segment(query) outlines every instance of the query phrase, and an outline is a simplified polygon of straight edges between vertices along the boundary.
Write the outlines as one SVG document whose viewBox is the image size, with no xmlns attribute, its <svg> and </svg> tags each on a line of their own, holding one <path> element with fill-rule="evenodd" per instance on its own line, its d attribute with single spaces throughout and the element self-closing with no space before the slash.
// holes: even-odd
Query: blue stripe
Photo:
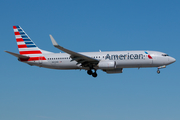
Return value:
<svg viewBox="0 0 180 120">
<path fill-rule="evenodd" d="M 32 42 L 25 42 L 25 44 L 35 44 Z"/>
<path fill-rule="evenodd" d="M 29 38 L 26 36 L 22 36 L 22 38 Z"/>
<path fill-rule="evenodd" d="M 149 53 L 145 51 L 146 55 L 147 54 Z"/>
<path fill-rule="evenodd" d="M 21 30 L 23 29 L 18 29 L 19 32 L 23 31 Z"/>
<path fill-rule="evenodd" d="M 29 39 L 22 39 L 25 41 L 32 41 Z"/>
<path fill-rule="evenodd" d="M 25 45 L 28 47 L 36 47 L 36 45 Z"/>
<path fill-rule="evenodd" d="M 20 32 L 21 36 L 22 35 L 26 34 L 24 32 Z"/>
<path fill-rule="evenodd" d="M 16 28 L 21 28 L 18 26 L 16 26 Z"/>
</svg>

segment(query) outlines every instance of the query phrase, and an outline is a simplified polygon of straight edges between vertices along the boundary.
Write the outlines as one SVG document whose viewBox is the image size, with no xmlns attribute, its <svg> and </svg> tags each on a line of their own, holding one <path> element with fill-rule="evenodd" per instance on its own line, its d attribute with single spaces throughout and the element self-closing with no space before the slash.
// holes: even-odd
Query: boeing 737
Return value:
<svg viewBox="0 0 180 120">
<path fill-rule="evenodd" d="M 32 66 L 33 65 L 46 68 L 57 69 L 65 70 L 74 69 L 82 69 L 86 70 L 88 75 L 92 75 L 93 77 L 97 77 L 97 70 L 101 70 L 107 73 L 121 73 L 123 72 L 123 68 L 138 68 L 153 67 L 157 67 L 157 72 L 159 75 L 160 71 L 159 69 L 164 68 L 168 65 L 175 62 L 175 58 L 171 57 L 167 54 L 162 52 L 152 51 L 114 51 L 100 52 L 102 51 L 96 52 L 75 52 L 65 48 L 59 45 L 51 35 L 50 36 L 53 46 L 66 53 L 55 53 L 46 51 L 39 48 L 36 45 L 20 26 L 13 26 L 13 28 L 17 44 L 19 50 L 19 54 L 7 51 L 4 51 L 18 58 L 19 61 L 22 62 L 26 63 Z"/>
</svg>

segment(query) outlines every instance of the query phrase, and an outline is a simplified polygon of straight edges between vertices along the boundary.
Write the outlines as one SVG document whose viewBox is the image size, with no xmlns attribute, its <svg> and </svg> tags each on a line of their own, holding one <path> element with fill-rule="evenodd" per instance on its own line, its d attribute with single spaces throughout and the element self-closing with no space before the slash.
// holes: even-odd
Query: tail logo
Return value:
<svg viewBox="0 0 180 120">
<path fill-rule="evenodd" d="M 13 26 L 13 28 L 15 36 L 17 42 L 18 50 L 19 48 L 19 53 L 22 55 L 27 55 L 31 58 L 29 59 L 27 60 L 29 61 L 33 61 L 42 59 L 40 60 L 45 60 L 47 59 L 43 56 L 41 51 L 35 44 L 31 39 L 20 26 Z"/>
</svg>

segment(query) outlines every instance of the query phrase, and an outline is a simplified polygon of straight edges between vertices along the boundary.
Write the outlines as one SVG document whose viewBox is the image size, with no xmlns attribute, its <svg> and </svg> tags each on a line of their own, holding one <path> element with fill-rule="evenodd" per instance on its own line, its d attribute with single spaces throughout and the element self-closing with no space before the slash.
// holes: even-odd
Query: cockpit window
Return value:
<svg viewBox="0 0 180 120">
<path fill-rule="evenodd" d="M 170 56 L 167 54 L 162 54 L 162 56 Z"/>
</svg>

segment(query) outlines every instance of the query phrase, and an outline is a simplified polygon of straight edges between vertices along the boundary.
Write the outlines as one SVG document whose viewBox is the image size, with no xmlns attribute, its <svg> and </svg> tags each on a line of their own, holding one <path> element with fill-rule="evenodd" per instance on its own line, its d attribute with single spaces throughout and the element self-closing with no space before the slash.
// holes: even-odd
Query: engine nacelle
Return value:
<svg viewBox="0 0 180 120">
<path fill-rule="evenodd" d="M 98 68 L 101 69 L 115 69 L 116 67 L 116 62 L 114 61 L 100 61 L 98 65 Z"/>
</svg>

